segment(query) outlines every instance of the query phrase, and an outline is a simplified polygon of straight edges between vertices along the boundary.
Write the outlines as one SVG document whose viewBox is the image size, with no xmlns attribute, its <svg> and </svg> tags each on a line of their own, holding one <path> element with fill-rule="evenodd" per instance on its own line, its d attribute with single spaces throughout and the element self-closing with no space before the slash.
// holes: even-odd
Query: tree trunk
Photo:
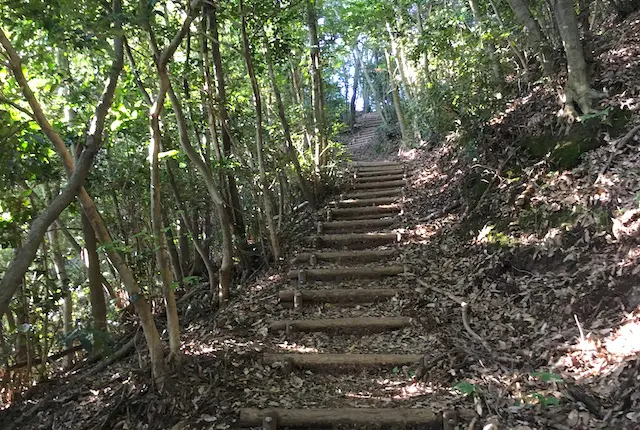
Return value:
<svg viewBox="0 0 640 430">
<path fill-rule="evenodd" d="M 495 57 L 496 48 L 493 42 L 487 40 L 484 47 L 490 61 L 492 69 L 492 76 L 494 84 L 498 84 L 502 81 L 500 69 L 500 59 Z M 477 0 L 469 0 L 469 5 L 472 11 L 472 13 L 479 29 L 482 31 L 484 27 L 484 18 L 481 14 L 479 8 Z"/>
<path fill-rule="evenodd" d="M 393 72 L 393 63 L 390 57 L 389 53 L 385 48 L 385 58 L 387 63 L 387 67 L 390 81 L 392 86 L 392 92 L 393 102 L 396 114 L 400 128 L 403 140 L 407 139 L 409 137 L 404 114 L 403 109 L 400 98 L 396 79 Z"/>
<path fill-rule="evenodd" d="M 407 98 L 413 98 L 413 91 L 411 86 L 408 80 L 403 62 L 400 56 L 400 53 L 391 24 L 388 21 L 386 24 L 386 28 L 389 35 L 392 55 L 397 66 L 398 70 Z"/>
<path fill-rule="evenodd" d="M 221 130 L 223 147 L 223 154 L 225 158 L 231 157 L 231 138 L 227 104 L 225 77 L 219 45 L 218 19 L 216 6 L 206 9 L 209 22 L 209 30 L 214 41 L 211 48 L 216 82 L 218 108 L 217 112 L 221 126 Z M 237 187 L 234 174 L 230 173 L 227 176 L 230 208 L 225 205 L 225 210 L 230 210 L 233 220 L 234 234 L 239 244 L 239 247 L 243 253 L 249 247 L 246 243 L 246 226 L 245 226 Z"/>
<path fill-rule="evenodd" d="M 174 198 L 177 205 L 183 226 L 186 232 L 190 233 L 193 239 L 195 249 L 200 256 L 205 265 L 208 274 L 210 289 L 212 296 L 217 298 L 218 292 L 218 287 L 216 278 L 215 269 L 212 264 L 207 253 L 201 244 L 194 226 L 189 222 L 186 207 L 180 195 L 173 173 L 175 160 L 167 159 L 167 174 Z"/>
<path fill-rule="evenodd" d="M 63 332 L 66 337 L 73 329 L 73 300 L 70 288 L 70 282 L 66 267 L 66 263 L 65 258 L 62 253 L 59 239 L 58 230 L 50 227 L 48 233 L 49 241 L 55 269 L 63 297 Z M 73 365 L 73 355 L 67 356 L 67 366 Z"/>
<path fill-rule="evenodd" d="M 89 270 L 88 262 L 83 258 L 83 249 L 80 245 L 71 234 L 63 222 L 62 223 L 59 218 L 56 222 L 57 227 L 60 229 L 67 240 L 69 244 L 74 250 L 78 256 L 80 256 L 88 276 Z M 98 268 L 98 275 L 102 286 L 106 294 L 112 299 L 116 299 L 118 298 L 113 287 L 102 274 Z M 94 241 L 95 239 L 95 231 L 94 233 Z"/>
<path fill-rule="evenodd" d="M 303 129 L 303 148 L 305 151 L 311 149 L 311 140 L 309 128 L 309 123 L 313 121 L 309 116 L 307 109 L 305 107 L 305 102 L 304 91 L 301 84 L 301 74 L 296 65 L 292 65 L 291 69 L 292 91 L 295 102 L 300 108 L 303 113 L 302 123 Z"/>
<path fill-rule="evenodd" d="M 150 111 L 150 129 L 151 139 L 149 145 L 150 173 L 150 194 L 151 218 L 157 269 L 160 274 L 167 317 L 167 330 L 169 334 L 170 354 L 170 360 L 178 360 L 181 346 L 179 320 L 178 316 L 168 255 L 165 238 L 163 232 L 163 220 L 161 204 L 159 161 L 158 155 L 162 140 L 159 117 L 162 109 L 168 88 L 161 83 L 159 93 Z"/>
<path fill-rule="evenodd" d="M 369 87 L 378 111 L 382 119 L 385 126 L 389 124 L 385 116 L 384 111 L 382 97 L 378 92 L 376 88 L 375 83 L 367 68 L 362 56 L 362 52 L 356 47 L 354 51 L 361 65 L 362 70 L 366 81 Z"/>
<path fill-rule="evenodd" d="M 369 86 L 363 83 L 363 91 L 362 89 L 363 97 L 363 111 L 365 114 L 370 112 L 371 108 L 370 107 L 370 103 Z M 357 59 L 356 58 L 356 63 L 360 65 L 362 63 Z"/>
<path fill-rule="evenodd" d="M 314 210 L 316 207 L 315 197 L 310 189 L 302 173 L 302 169 L 298 157 L 297 152 L 293 144 L 290 127 L 286 114 L 280 91 L 278 87 L 271 58 L 268 44 L 266 44 L 268 70 L 269 76 L 277 107 L 279 119 L 282 127 L 285 140 L 285 150 L 292 164 L 301 189 L 305 198 Z"/>
<path fill-rule="evenodd" d="M 595 96 L 595 92 L 590 86 L 587 75 L 587 71 L 583 51 L 582 45 L 580 40 L 576 14 L 572 0 L 552 0 L 553 7 L 559 32 L 562 38 L 563 44 L 567 59 L 568 77 L 565 88 L 566 98 L 566 104 L 570 106 L 574 102 L 580 110 L 582 114 L 587 114 L 592 110 L 591 103 Z"/>
<path fill-rule="evenodd" d="M 349 125 L 352 132 L 353 132 L 356 120 L 356 106 L 357 94 L 359 85 L 360 77 L 360 63 L 354 54 L 354 73 L 351 99 L 350 100 L 350 106 Z M 366 108 L 365 111 L 366 114 Z"/>
<path fill-rule="evenodd" d="M 538 52 L 545 76 L 552 76 L 555 72 L 555 67 L 553 55 L 547 39 L 542 32 L 539 23 L 533 16 L 529 8 L 524 0 L 507 0 L 516 17 L 524 27 L 533 45 Z"/>
<path fill-rule="evenodd" d="M 205 108 L 207 116 L 207 122 L 210 137 L 213 142 L 215 155 L 219 163 L 223 162 L 223 154 L 219 144 L 218 131 L 216 125 L 216 113 L 214 110 L 215 97 L 214 92 L 213 81 L 211 77 L 211 67 L 209 53 L 208 40 L 206 36 L 207 27 L 206 20 L 202 20 L 201 43 L 201 64 L 206 96 L 205 103 Z M 218 179 L 221 185 L 225 183 L 223 169 L 218 168 Z"/>
<path fill-rule="evenodd" d="M 167 249 L 169 256 L 174 275 L 180 287 L 184 287 L 184 280 L 185 276 L 182 270 L 182 264 L 180 260 L 179 254 L 175 243 L 175 239 L 173 231 L 167 214 L 163 210 L 163 219 L 166 226 L 166 235 Z"/>
<path fill-rule="evenodd" d="M 82 226 L 84 237 L 87 263 L 89 286 L 90 298 L 93 326 L 95 331 L 94 338 L 93 353 L 98 354 L 102 352 L 107 331 L 107 309 L 105 297 L 102 286 L 102 276 L 100 270 L 100 263 L 97 251 L 97 243 L 94 231 L 89 220 L 84 213 L 82 215 Z"/>
<path fill-rule="evenodd" d="M 314 164 L 315 166 L 316 180 L 319 180 L 320 175 L 324 162 L 324 151 L 326 144 L 326 128 L 324 110 L 324 103 L 322 73 L 321 59 L 318 35 L 317 30 L 317 19 L 316 0 L 307 0 L 307 23 L 309 35 L 310 49 L 311 78 L 312 83 L 313 116 L 315 128 Z"/>
<path fill-rule="evenodd" d="M 269 190 L 269 184 L 267 180 L 263 154 L 263 126 L 262 103 L 259 85 L 254 72 L 252 57 L 246 27 L 246 18 L 243 9 L 243 1 L 239 0 L 239 6 L 241 17 L 241 33 L 244 57 L 251 83 L 254 97 L 256 120 L 256 148 L 259 172 L 260 183 L 262 188 L 262 193 L 267 227 L 269 235 L 272 253 L 275 261 L 279 261 L 281 254 L 280 246 L 277 232 L 274 220 L 274 211 Z"/>
</svg>

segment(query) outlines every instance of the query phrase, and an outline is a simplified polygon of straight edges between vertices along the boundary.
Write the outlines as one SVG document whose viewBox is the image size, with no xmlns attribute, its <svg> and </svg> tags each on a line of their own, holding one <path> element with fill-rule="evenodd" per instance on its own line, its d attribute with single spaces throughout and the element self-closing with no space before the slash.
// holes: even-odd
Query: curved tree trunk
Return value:
<svg viewBox="0 0 640 430">
<path fill-rule="evenodd" d="M 76 166 L 73 159 L 60 135 L 52 127 L 30 87 L 23 73 L 20 59 L 2 31 L 0 31 L 0 42 L 9 54 L 12 71 L 33 111 L 39 126 L 51 141 L 59 155 L 69 178 L 69 182 L 63 191 L 34 222 L 29 237 L 29 246 L 25 245 L 20 251 L 26 254 L 18 261 L 21 267 L 16 272 L 19 280 L 31 261 L 48 227 L 71 201 L 76 194 L 100 241 L 105 247 L 111 261 L 118 271 L 122 281 L 129 294 L 139 316 L 150 352 L 150 358 L 153 375 L 158 384 L 162 385 L 165 374 L 161 341 L 147 301 L 143 295 L 130 269 L 113 246 L 111 237 L 92 199 L 83 187 L 78 190 L 86 176 L 92 160 L 100 145 L 106 117 L 112 104 L 119 75 L 123 65 L 123 41 L 120 22 L 116 18 L 115 23 L 117 35 L 114 39 L 114 59 L 106 82 L 105 89 L 98 104 L 85 141 L 85 147 Z M 11 268 L 9 266 L 0 284 L 0 315 L 4 312 L 17 283 L 9 276 Z M 120 16 L 121 4 L 119 0 L 113 0 L 114 16 Z"/>
<path fill-rule="evenodd" d="M 167 68 L 167 62 L 188 30 L 200 5 L 200 1 L 194 0 L 191 5 L 189 14 L 178 33 L 167 48 L 160 54 L 154 35 L 149 25 L 147 29 L 151 39 L 151 47 L 157 60 L 157 71 L 161 87 L 166 88 L 175 115 L 178 128 L 180 145 L 189 159 L 196 167 L 204 179 L 205 185 L 217 210 L 220 223 L 223 242 L 222 247 L 222 262 L 219 271 L 219 282 L 218 299 L 221 306 L 225 304 L 229 296 L 231 277 L 233 266 L 233 244 L 231 232 L 232 221 L 229 217 L 226 203 L 215 183 L 211 170 L 191 144 L 186 118 L 181 104 L 172 87 Z M 146 8 L 146 3 L 141 0 L 141 4 Z"/>
</svg>

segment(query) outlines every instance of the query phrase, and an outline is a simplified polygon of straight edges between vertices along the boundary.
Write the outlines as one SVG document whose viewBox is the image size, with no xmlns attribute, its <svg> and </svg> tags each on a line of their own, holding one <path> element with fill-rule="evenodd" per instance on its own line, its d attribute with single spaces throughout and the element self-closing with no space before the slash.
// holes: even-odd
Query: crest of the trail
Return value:
<svg viewBox="0 0 640 430">
<path fill-rule="evenodd" d="M 402 235 L 393 229 L 402 210 L 402 197 L 405 184 L 405 168 L 401 163 L 384 161 L 368 162 L 351 162 L 349 173 L 352 179 L 343 194 L 324 209 L 306 249 L 296 255 L 293 264 L 295 268 L 286 274 L 295 287 L 279 291 L 280 303 L 299 318 L 271 321 L 270 330 L 273 334 L 282 333 L 328 331 L 337 336 L 344 333 L 366 333 L 398 330 L 411 325 L 412 319 L 404 316 L 384 317 L 351 317 L 313 319 L 303 318 L 303 307 L 310 304 L 328 303 L 335 304 L 373 303 L 391 299 L 401 291 L 395 288 L 346 288 L 340 284 L 346 280 L 359 280 L 398 276 L 408 271 L 407 267 L 397 263 Z M 399 428 L 410 425 L 425 429 L 451 429 L 455 427 L 455 413 L 448 411 L 439 413 L 423 408 L 408 409 L 388 408 L 318 408 L 314 404 L 313 408 L 288 409 L 284 408 L 247 408 L 240 410 L 239 425 L 243 427 L 261 426 L 266 430 L 289 427 L 357 425 L 360 429 L 384 426 Z M 264 354 L 263 364 L 281 363 L 286 372 L 309 367 L 318 372 L 340 369 L 353 371 L 363 367 L 382 368 L 416 364 L 422 356 L 413 354 L 363 354 L 353 353 L 331 354 Z M 358 131 L 350 147 L 368 145 L 381 121 L 377 114 L 362 115 L 357 125 Z M 313 289 L 310 285 L 315 281 L 333 281 L 329 288 Z"/>
</svg>

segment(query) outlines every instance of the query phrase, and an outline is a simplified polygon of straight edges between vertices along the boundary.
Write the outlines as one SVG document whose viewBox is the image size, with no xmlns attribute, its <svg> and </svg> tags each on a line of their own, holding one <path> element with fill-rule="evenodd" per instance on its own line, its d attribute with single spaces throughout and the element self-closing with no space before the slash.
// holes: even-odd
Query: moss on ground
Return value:
<svg viewBox="0 0 640 430">
<path fill-rule="evenodd" d="M 527 136 L 518 140 L 517 144 L 526 149 L 535 159 L 541 159 L 548 154 L 550 162 L 559 169 L 569 169 L 578 165 L 583 154 L 606 144 L 603 138 L 604 132 L 608 132 L 612 136 L 616 136 L 624 132 L 624 128 L 629 120 L 630 112 L 615 108 L 601 115 L 593 116 L 571 125 L 567 132 L 559 136 L 550 133 L 537 136 Z"/>
</svg>

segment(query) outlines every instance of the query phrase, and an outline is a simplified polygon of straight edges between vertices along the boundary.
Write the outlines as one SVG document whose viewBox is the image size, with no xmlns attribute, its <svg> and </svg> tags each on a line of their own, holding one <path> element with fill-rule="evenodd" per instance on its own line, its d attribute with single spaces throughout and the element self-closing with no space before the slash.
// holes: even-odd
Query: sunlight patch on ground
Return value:
<svg viewBox="0 0 640 430">
<path fill-rule="evenodd" d="M 435 184 L 439 179 L 443 177 L 443 172 L 435 166 L 431 167 L 433 168 L 424 169 L 418 173 L 412 184 L 415 187 L 423 187 L 429 184 Z"/>
<path fill-rule="evenodd" d="M 412 230 L 412 234 L 416 237 L 422 240 L 427 240 L 434 236 L 439 230 L 432 227 L 424 224 L 419 224 Z"/>
<path fill-rule="evenodd" d="M 400 158 L 405 161 L 414 161 L 417 155 L 417 151 L 416 149 L 406 150 L 400 149 L 398 152 L 399 159 Z"/>
<path fill-rule="evenodd" d="M 275 274 L 268 277 L 268 283 L 257 283 L 253 285 L 250 289 L 251 292 L 257 292 L 261 291 L 266 288 L 268 288 L 270 284 L 269 283 L 274 283 L 280 282 L 282 277 L 280 274 Z"/>
<path fill-rule="evenodd" d="M 345 396 L 349 398 L 362 399 L 369 399 L 385 401 L 402 400 L 410 399 L 416 397 L 434 394 L 437 390 L 432 386 L 422 382 L 402 381 L 391 381 L 387 379 L 383 380 L 377 380 L 376 383 L 383 386 L 383 391 L 389 394 L 385 396 L 377 395 L 368 391 L 352 392 L 350 391 L 345 393 Z"/>
<path fill-rule="evenodd" d="M 244 342 L 240 342 L 233 339 L 225 339 L 227 340 L 216 341 L 209 343 L 203 343 L 195 342 L 183 343 L 182 350 L 185 355 L 197 356 L 200 355 L 212 354 L 217 352 L 241 349 L 242 350 L 253 349 L 257 351 L 262 349 L 264 345 L 260 343 L 251 341 Z"/>
<path fill-rule="evenodd" d="M 638 264 L 638 260 L 640 260 L 640 247 L 639 247 L 629 249 L 627 253 L 624 258 L 622 258 L 618 265 L 620 268 L 629 267 L 635 267 L 631 274 L 637 274 L 637 271 L 640 270 L 640 264 Z"/>
<path fill-rule="evenodd" d="M 608 329 L 601 330 L 600 333 L 610 333 L 605 337 L 589 336 L 585 339 L 579 341 L 575 349 L 558 360 L 555 366 L 565 368 L 581 378 L 595 377 L 610 374 L 616 371 L 624 362 L 640 353 L 640 313 L 637 309 L 634 314 L 629 314 L 618 328 L 612 331 Z"/>
<path fill-rule="evenodd" d="M 308 347 L 294 343 L 289 343 L 285 341 L 284 343 L 278 344 L 278 347 L 284 350 L 289 351 L 300 353 L 317 353 L 319 352 L 317 348 L 312 347 Z"/>
</svg>

